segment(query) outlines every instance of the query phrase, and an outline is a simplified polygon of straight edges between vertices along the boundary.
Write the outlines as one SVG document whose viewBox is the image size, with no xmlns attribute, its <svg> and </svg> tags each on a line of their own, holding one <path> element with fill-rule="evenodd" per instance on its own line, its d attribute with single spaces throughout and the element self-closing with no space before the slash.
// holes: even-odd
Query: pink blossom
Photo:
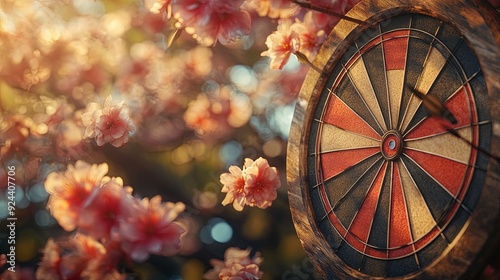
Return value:
<svg viewBox="0 0 500 280">
<path fill-rule="evenodd" d="M 245 159 L 245 172 L 244 177 L 246 182 L 245 187 L 245 191 L 247 198 L 247 204 L 250 206 L 256 206 L 260 208 L 268 208 L 277 197 L 276 189 L 280 187 L 281 183 L 278 175 L 277 168 L 269 166 L 268 161 L 261 157 L 254 161 L 250 159 Z"/>
<path fill-rule="evenodd" d="M 57 243 L 51 238 L 47 242 L 42 252 L 43 256 L 39 265 L 36 271 L 36 279 L 60 279 L 61 277 L 60 271 L 61 257 L 61 249 Z"/>
<path fill-rule="evenodd" d="M 197 32 L 194 37 L 201 44 L 209 46 L 215 44 L 217 39 L 221 44 L 226 45 L 245 35 L 249 34 L 251 29 L 251 18 L 248 12 L 223 3 L 223 1 L 214 1 L 213 12 L 210 21 L 202 28 L 198 28 Z"/>
<path fill-rule="evenodd" d="M 227 193 L 225 198 L 222 203 L 224 205 L 233 204 L 234 209 L 241 212 L 246 204 L 251 207 L 256 206 L 263 209 L 269 207 L 277 197 L 276 189 L 280 187 L 281 184 L 276 167 L 270 167 L 266 159 L 260 157 L 255 161 L 246 157 L 243 169 L 233 165 L 229 169 L 230 173 L 224 173 L 220 175 L 220 180 L 223 185 L 222 192 Z"/>
<path fill-rule="evenodd" d="M 171 6 L 173 17 L 179 21 L 179 25 L 185 28 L 186 32 L 190 34 L 200 43 L 207 46 L 213 45 L 218 41 L 223 44 L 227 44 L 237 39 L 242 36 L 250 33 L 251 25 L 251 18 L 249 13 L 240 8 L 244 0 L 235 0 L 230 2 L 222 1 L 183 0 L 173 0 Z"/>
<path fill-rule="evenodd" d="M 303 21 L 298 20 L 292 25 L 292 29 L 293 29 L 299 34 L 300 42 L 300 51 L 306 55 L 311 61 L 327 37 L 325 32 L 321 26 L 316 25 L 313 19 L 313 13 L 314 12 L 310 11 L 305 14 Z"/>
<path fill-rule="evenodd" d="M 79 230 L 96 239 L 107 238 L 109 239 L 110 234 L 118 225 L 118 221 L 128 215 L 133 202 L 133 198 L 130 195 L 131 190 L 128 191 L 123 188 L 123 183 L 121 178 L 112 178 L 99 189 L 92 194 L 84 205 L 80 214 L 78 222 L 78 226 Z"/>
<path fill-rule="evenodd" d="M 71 251 L 67 254 L 61 257 L 61 274 L 63 279 L 91 279 L 95 280 L 102 279 L 119 279 L 120 275 L 115 269 L 119 259 L 113 259 L 114 254 L 108 254 L 106 247 L 100 242 L 88 236 L 77 233 L 70 241 L 65 249 Z"/>
<path fill-rule="evenodd" d="M 230 247 L 225 252 L 223 261 L 215 259 L 210 260 L 210 262 L 214 268 L 204 274 L 203 278 L 208 280 L 217 279 L 223 279 L 227 280 L 232 279 L 242 280 L 247 279 L 262 279 L 263 273 L 259 267 L 263 260 L 258 251 L 253 258 L 249 258 L 250 249 L 242 250 L 234 247 Z"/>
<path fill-rule="evenodd" d="M 47 192 L 51 195 L 47 206 L 51 213 L 65 231 L 71 231 L 75 229 L 79 216 L 81 208 L 91 193 L 101 186 L 101 180 L 108 171 L 108 165 L 104 163 L 99 165 L 95 164 L 91 165 L 83 161 L 77 161 L 75 166 L 69 165 L 66 171 L 62 172 L 54 172 L 48 175 L 44 185 Z"/>
<path fill-rule="evenodd" d="M 143 262 L 148 258 L 150 253 L 167 256 L 173 255 L 180 249 L 181 235 L 185 232 L 184 228 L 174 221 L 181 212 L 184 211 L 185 205 L 179 202 L 174 204 L 169 202 L 161 203 L 161 196 L 156 196 L 150 199 L 145 198 L 135 204 L 135 206 L 131 214 L 120 223 L 118 235 L 122 250 L 130 256 L 134 261 Z"/>
<path fill-rule="evenodd" d="M 129 116 L 127 107 L 124 107 L 123 101 L 120 103 L 112 107 L 105 107 L 102 111 L 102 115 L 96 120 L 95 129 L 96 141 L 99 146 L 109 143 L 114 146 L 117 147 L 123 146 L 128 140 L 129 136 L 135 129 Z"/>
<path fill-rule="evenodd" d="M 268 48 L 268 50 L 261 53 L 262 56 L 269 56 L 271 59 L 270 67 L 273 69 L 282 69 L 288 61 L 291 55 L 292 54 L 299 50 L 300 43 L 299 36 L 292 28 L 292 24 L 291 20 L 280 20 L 278 25 L 277 30 L 268 36 L 265 43 Z"/>
<path fill-rule="evenodd" d="M 95 127 L 96 119 L 97 121 L 102 113 L 102 110 L 100 109 L 100 105 L 94 102 L 87 104 L 86 112 L 81 115 L 82 122 L 85 127 L 85 131 L 83 137 L 83 139 L 90 138 L 94 138 L 95 136 Z"/>
<path fill-rule="evenodd" d="M 102 109 L 97 109 L 96 104 L 89 104 L 87 113 L 82 114 L 82 121 L 86 128 L 83 139 L 95 137 L 98 146 L 102 146 L 106 143 L 109 143 L 115 147 L 120 147 L 127 143 L 130 135 L 135 131 L 135 127 L 132 122 L 129 116 L 128 110 L 123 101 L 113 106 L 111 96 L 109 96 L 104 100 L 104 105 Z"/>
<path fill-rule="evenodd" d="M 36 279 L 77 279 L 100 280 L 104 279 L 111 280 L 115 280 L 124 279 L 124 276 L 119 273 L 115 269 L 118 262 L 117 254 L 112 252 L 115 249 L 110 246 L 106 246 L 98 241 L 88 236 L 78 233 L 67 242 L 56 243 L 52 238 L 48 240 L 44 249 L 42 260 L 36 271 Z M 110 253 L 108 248 L 112 249 Z"/>
<path fill-rule="evenodd" d="M 242 211 L 244 206 L 246 203 L 246 196 L 244 192 L 245 180 L 242 171 L 239 167 L 235 166 L 231 166 L 229 169 L 230 173 L 223 173 L 220 177 L 220 181 L 223 185 L 222 192 L 227 194 L 225 198 L 222 202 L 222 205 L 226 205 L 232 203 L 235 210 Z"/>
</svg>

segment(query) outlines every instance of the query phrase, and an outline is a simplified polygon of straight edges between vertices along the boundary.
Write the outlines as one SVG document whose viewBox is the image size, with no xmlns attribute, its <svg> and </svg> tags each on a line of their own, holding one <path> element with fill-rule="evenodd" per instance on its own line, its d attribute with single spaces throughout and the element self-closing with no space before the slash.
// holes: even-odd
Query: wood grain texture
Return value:
<svg viewBox="0 0 500 280">
<path fill-rule="evenodd" d="M 470 48 L 474 51 L 480 64 L 486 83 L 490 100 L 492 125 L 493 129 L 491 149 L 493 154 L 500 155 L 500 15 L 486 1 L 476 0 L 461 1 L 453 0 L 363 0 L 346 15 L 368 22 L 374 25 L 393 16 L 408 13 L 419 13 L 437 18 L 454 26 L 461 34 Z M 307 141 L 314 109 L 322 90 L 326 83 L 327 77 L 315 71 L 309 71 L 301 90 L 296 107 L 289 136 L 287 156 L 287 177 L 290 208 L 297 233 L 306 252 L 322 279 L 374 279 L 345 265 L 335 254 L 314 221 L 309 193 L 306 187 L 307 177 Z M 404 277 L 404 279 L 471 279 L 479 273 L 493 249 L 497 249 L 500 243 L 498 226 L 500 209 L 500 165 L 491 159 L 487 169 L 488 175 L 481 195 L 468 225 L 463 228 L 459 238 L 445 251 L 443 257 L 426 267 L 421 272 Z M 350 44 L 368 28 L 342 19 L 334 29 L 318 54 L 313 63 L 325 73 L 329 73 Z"/>
</svg>

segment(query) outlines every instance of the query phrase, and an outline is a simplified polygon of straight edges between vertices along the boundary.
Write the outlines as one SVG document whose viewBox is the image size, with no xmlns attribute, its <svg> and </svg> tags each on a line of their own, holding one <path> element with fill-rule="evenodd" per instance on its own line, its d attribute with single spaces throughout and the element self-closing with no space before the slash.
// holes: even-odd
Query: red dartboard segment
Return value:
<svg viewBox="0 0 500 280">
<path fill-rule="evenodd" d="M 325 153 L 321 154 L 321 165 L 323 177 L 323 180 L 327 180 L 345 171 L 351 167 L 372 156 L 375 154 L 380 152 L 380 148 L 365 148 L 361 149 L 357 149 L 340 151 L 330 152 Z"/>
<path fill-rule="evenodd" d="M 331 95 L 329 100 L 328 107 L 323 120 L 326 123 L 336 126 L 345 130 L 355 132 L 369 137 L 375 139 L 381 139 L 380 135 L 370 126 L 357 114 L 339 98 L 335 95 Z"/>
<path fill-rule="evenodd" d="M 474 168 L 478 152 L 476 149 L 471 149 L 471 160 L 470 164 L 468 164 L 464 173 L 465 174 L 463 177 L 462 183 L 463 187 L 459 190 L 456 196 L 456 202 L 450 210 L 448 214 L 444 219 L 446 221 L 450 222 L 453 217 L 458 210 L 459 207 L 461 207 L 461 204 L 457 203 L 462 201 L 466 194 L 469 186 L 471 182 L 474 171 Z M 469 209 L 466 211 L 470 211 Z"/>
<path fill-rule="evenodd" d="M 367 242 L 372 224 L 376 210 L 378 205 L 383 183 L 385 174 L 386 174 L 387 163 L 384 163 L 383 167 L 379 171 L 372 184 L 364 200 L 362 205 L 349 228 L 349 232 L 357 239 L 365 243 Z"/>
<path fill-rule="evenodd" d="M 477 118 L 475 112 L 476 111 L 470 111 L 475 109 L 475 105 L 471 103 L 473 99 L 472 93 L 469 84 L 465 84 L 460 90 L 448 100 L 444 104 L 448 109 L 454 116 L 456 118 L 457 122 L 456 126 L 462 126 L 471 124 L 471 122 L 476 122 Z"/>
<path fill-rule="evenodd" d="M 407 30 L 403 30 L 401 31 L 396 31 L 387 33 L 383 35 L 384 40 L 385 40 L 383 44 L 384 50 L 385 66 L 387 71 L 390 70 L 403 70 L 405 66 L 409 31 Z"/>
<path fill-rule="evenodd" d="M 451 193 L 455 198 L 463 186 L 463 180 L 467 173 L 468 165 L 461 163 L 442 157 L 418 151 L 406 149 L 404 152 L 426 171 L 431 176 Z"/>
<path fill-rule="evenodd" d="M 412 243 L 411 231 L 409 227 L 410 225 L 404 196 L 402 182 L 401 184 L 399 169 L 397 164 L 393 164 L 392 177 L 391 208 L 390 206 L 389 238 L 389 248 L 397 248 Z M 393 257 L 397 255 L 394 251 L 389 251 L 389 257 Z"/>
<path fill-rule="evenodd" d="M 382 167 L 378 171 L 377 175 L 373 181 L 362 205 L 347 230 L 344 226 L 333 212 L 329 215 L 331 223 L 342 236 L 348 244 L 359 252 L 370 256 L 383 259 L 383 258 L 387 258 L 387 252 L 384 248 L 382 250 L 371 247 L 368 243 L 369 236 L 371 231 L 375 213 L 379 202 L 382 186 L 387 168 L 387 163 L 384 163 Z"/>
</svg>

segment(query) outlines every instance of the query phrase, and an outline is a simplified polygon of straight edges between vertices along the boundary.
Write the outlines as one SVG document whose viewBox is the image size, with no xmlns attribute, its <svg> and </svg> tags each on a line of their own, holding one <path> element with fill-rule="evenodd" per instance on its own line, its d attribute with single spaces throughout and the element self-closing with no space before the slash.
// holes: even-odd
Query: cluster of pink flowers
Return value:
<svg viewBox="0 0 500 280">
<path fill-rule="evenodd" d="M 225 252 L 223 261 L 216 259 L 212 259 L 210 262 L 213 268 L 204 274 L 204 279 L 210 280 L 223 279 L 221 280 L 240 279 L 246 279 L 251 280 L 258 279 L 262 279 L 263 273 L 259 267 L 263 260 L 260 256 L 259 252 L 256 253 L 253 258 L 249 257 L 251 249 L 241 250 L 234 247 L 230 247 Z"/>
<path fill-rule="evenodd" d="M 335 24 L 338 22 L 339 18 L 331 15 L 326 15 L 320 12 L 312 11 L 307 11 L 302 18 L 295 16 L 295 22 L 292 21 L 291 17 L 294 13 L 287 13 L 288 17 L 282 17 L 278 24 L 277 30 L 268 36 L 265 43 L 268 49 L 260 54 L 271 58 L 270 67 L 273 69 L 282 69 L 286 64 L 292 54 L 303 55 L 310 61 L 314 58 L 317 52 Z M 318 0 L 316 1 L 308 1 L 308 4 L 338 14 L 345 14 L 350 8 L 356 4 L 360 0 L 348 0 L 344 1 L 332 0 Z"/>
<path fill-rule="evenodd" d="M 45 247 L 42 252 L 43 256 L 42 260 L 35 274 L 36 279 L 91 279 L 96 280 L 100 279 L 109 280 L 120 280 L 125 279 L 125 275 L 120 274 L 116 269 L 119 260 L 118 256 L 113 256 L 112 253 L 116 244 L 111 242 L 104 244 L 88 236 L 78 233 L 66 242 L 57 243 L 52 239 L 48 240 Z"/>
<path fill-rule="evenodd" d="M 159 0 L 155 1 L 144 1 L 151 12 L 157 13 L 162 12 L 167 13 L 167 16 L 176 20 L 176 28 L 182 28 L 201 44 L 208 46 L 214 45 L 218 41 L 222 44 L 226 45 L 245 35 L 249 34 L 251 29 L 251 18 L 249 13 L 241 8 L 245 0 L 239 0 L 227 2 L 223 1 L 195 0 Z"/>
<path fill-rule="evenodd" d="M 268 36 L 265 43 L 268 49 L 260 54 L 271 58 L 270 67 L 273 69 L 282 69 L 288 61 L 291 55 L 300 52 L 310 60 L 314 58 L 317 52 L 326 38 L 335 22 L 329 17 L 325 17 L 313 11 L 308 11 L 304 16 L 302 21 L 296 18 L 294 23 L 291 19 L 281 19 L 278 24 L 277 30 Z"/>
<path fill-rule="evenodd" d="M 277 31 L 267 37 L 266 44 L 269 49 L 261 54 L 263 56 L 269 56 L 271 59 L 270 67 L 273 69 L 282 69 L 289 59 L 292 53 L 296 53 L 299 49 L 300 45 L 299 36 L 297 32 L 292 29 L 292 24 L 291 20 L 280 20 Z"/>
<path fill-rule="evenodd" d="M 112 178 L 105 176 L 108 170 L 107 164 L 92 165 L 82 161 L 77 161 L 75 165 L 69 165 L 65 172 L 54 172 L 48 175 L 45 183 L 45 189 L 50 195 L 48 206 L 51 213 L 65 231 L 77 231 L 73 239 L 67 244 L 62 247 L 71 253 L 63 254 L 58 244 L 51 240 L 47 243 L 41 264 L 36 275 L 57 275 L 59 278 L 43 277 L 39 279 L 75 279 L 79 277 L 88 277 L 88 279 L 121 279 L 116 277 L 116 266 L 122 258 L 129 259 L 138 262 L 143 262 L 148 259 L 149 254 L 172 256 L 180 249 L 181 237 L 185 230 L 175 219 L 183 212 L 185 207 L 183 203 L 162 202 L 161 196 L 156 196 L 150 199 L 146 198 L 141 200 L 132 196 L 132 188 L 123 186 L 122 178 Z"/>
<path fill-rule="evenodd" d="M 223 185 L 222 192 L 227 193 L 225 198 L 222 202 L 223 205 L 232 204 L 235 210 L 242 211 L 245 205 L 258 207 L 264 209 L 272 205 L 272 203 L 277 197 L 277 190 L 281 185 L 276 167 L 270 167 L 266 159 L 260 157 L 254 161 L 246 157 L 243 170 L 236 166 L 231 166 L 228 173 L 224 173 L 220 175 L 220 180 Z"/>
<path fill-rule="evenodd" d="M 115 147 L 120 147 L 127 143 L 130 135 L 135 131 L 135 126 L 133 125 L 128 113 L 128 110 L 123 101 L 116 105 L 112 105 L 112 99 L 109 95 L 105 100 L 102 109 L 97 109 L 98 105 L 94 103 L 89 104 L 87 113 L 82 114 L 82 119 L 83 123 L 86 128 L 83 138 L 95 138 L 97 145 L 102 146 L 107 143 L 109 143 Z"/>
<path fill-rule="evenodd" d="M 170 256 L 177 252 L 184 230 L 177 219 L 185 204 L 162 202 L 161 197 L 139 199 L 132 196 L 132 188 L 124 186 L 122 178 L 107 178 L 107 164 L 92 165 L 79 160 L 65 171 L 49 173 L 79 159 L 92 157 L 100 152 L 98 147 L 107 144 L 120 148 L 132 138 L 147 149 L 170 147 L 193 135 L 186 134 L 186 127 L 204 141 L 227 139 L 248 123 L 253 115 L 266 115 L 269 108 L 293 102 L 305 72 L 297 70 L 275 71 L 260 66 L 261 58 L 242 55 L 237 51 L 227 56 L 227 50 L 238 49 L 257 54 L 262 52 L 263 41 L 279 21 L 278 31 L 268 38 L 266 55 L 273 57 L 272 68 L 282 68 L 292 53 L 301 52 L 311 58 L 331 27 L 332 20 L 304 10 L 290 0 L 245 0 L 225 1 L 203 0 L 145 0 L 146 6 L 154 13 L 146 13 L 138 6 L 103 5 L 102 1 L 85 2 L 85 8 L 78 1 L 36 0 L 20 1 L 6 0 L 0 22 L 0 40 L 11 55 L 0 57 L 2 97 L 0 104 L 0 155 L 3 163 L 20 158 L 18 180 L 26 191 L 43 184 L 49 195 L 48 209 L 62 228 L 73 233 L 68 240 L 48 239 L 37 275 L 38 279 L 123 279 L 116 269 L 121 260 L 145 261 L 150 254 Z M 231 204 L 240 212 L 245 205 L 268 208 L 276 198 L 280 183 L 277 170 L 264 159 L 246 159 L 242 169 L 233 166 L 220 177 L 226 197 L 221 204 Z M 229 249 L 223 266 L 220 262 L 215 266 L 225 278 L 244 275 L 259 279 L 262 274 L 259 270 L 260 258 L 248 259 L 248 251 Z M 199 45 L 188 36 L 178 37 L 187 44 L 172 45 L 165 33 L 169 26 L 191 35 Z M 233 66 L 246 66 L 247 74 L 234 79 L 228 74 Z M 112 92 L 119 93 L 122 102 L 114 103 L 110 97 L 99 103 L 93 103 Z M 253 67 L 247 66 L 249 59 L 259 60 Z M 0 181 L 5 181 L 6 174 L 0 170 Z M 245 37 L 241 44 L 233 44 L 234 40 Z M 61 14 L 61 10 L 68 11 L 68 16 Z"/>
<path fill-rule="evenodd" d="M 298 5 L 288 0 L 239 0 L 228 3 L 221 1 L 195 0 L 184 1 L 178 0 L 145 0 L 146 7 L 153 13 L 164 13 L 167 18 L 174 19 L 176 28 L 182 28 L 201 44 L 208 46 L 213 45 L 218 41 L 226 45 L 245 35 L 251 34 L 251 19 L 250 12 L 255 11 L 258 15 L 280 20 L 277 31 L 267 37 L 266 44 L 269 50 L 262 53 L 263 56 L 270 56 L 272 69 L 282 69 L 291 54 L 299 51 L 305 54 L 309 59 L 313 58 L 326 36 L 338 19 L 331 16 L 326 17 L 320 13 L 310 11 L 303 13 Z M 338 1 L 323 1 L 319 0 L 308 3 L 324 9 L 328 9 L 339 14 L 343 14 L 360 0 Z M 297 15 L 302 15 L 303 20 L 298 19 Z M 293 15 L 296 22 L 291 21 Z"/>
</svg>

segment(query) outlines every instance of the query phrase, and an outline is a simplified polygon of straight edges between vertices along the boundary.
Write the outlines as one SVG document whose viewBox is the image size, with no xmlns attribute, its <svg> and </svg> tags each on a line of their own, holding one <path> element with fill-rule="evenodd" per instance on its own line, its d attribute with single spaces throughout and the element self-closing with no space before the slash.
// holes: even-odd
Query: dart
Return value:
<svg viewBox="0 0 500 280">
<path fill-rule="evenodd" d="M 319 73 L 323 75 L 326 75 L 323 71 L 316 66 L 310 61 L 309 60 L 306 55 L 300 52 L 301 51 L 297 51 L 294 53 L 297 58 L 299 61 L 299 62 L 307 64 L 309 66 Z"/>
<path fill-rule="evenodd" d="M 407 86 L 413 93 L 416 97 L 422 100 L 422 103 L 427 110 L 432 116 L 437 117 L 444 119 L 452 124 L 457 124 L 457 120 L 453 115 L 438 99 L 438 98 L 432 95 L 427 95 L 413 88 L 407 84 Z"/>
<path fill-rule="evenodd" d="M 453 115 L 435 96 L 429 95 L 424 94 L 412 88 L 411 86 L 407 85 L 408 88 L 420 99 L 421 99 L 424 106 L 429 112 L 432 116 L 440 118 L 445 120 L 453 125 L 457 124 L 457 120 Z M 479 147 L 463 137 L 456 131 L 450 128 L 447 128 L 443 126 L 449 133 L 459 138 L 464 141 L 468 144 L 475 149 L 491 158 L 500 163 L 500 158 Z"/>
</svg>

